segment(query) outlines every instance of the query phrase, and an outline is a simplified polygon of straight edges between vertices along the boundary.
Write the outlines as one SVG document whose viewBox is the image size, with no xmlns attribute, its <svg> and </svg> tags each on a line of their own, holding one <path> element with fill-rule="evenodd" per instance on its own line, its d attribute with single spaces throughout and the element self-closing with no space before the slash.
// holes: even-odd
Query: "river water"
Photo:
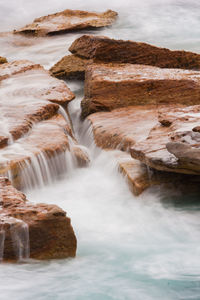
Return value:
<svg viewBox="0 0 200 300">
<path fill-rule="evenodd" d="M 61 177 L 53 184 L 32 190 L 26 190 L 27 198 L 33 202 L 55 203 L 64 209 L 71 218 L 78 241 L 77 257 L 72 259 L 48 261 L 44 262 L 30 261 L 25 264 L 1 264 L 0 269 L 0 299 L 5 300 L 13 298 L 17 300 L 63 300 L 67 299 L 74 300 L 156 300 L 160 299 L 167 300 L 200 300 L 200 208 L 198 196 L 194 196 L 189 199 L 167 190 L 149 190 L 139 197 L 134 197 L 130 192 L 125 181 L 117 171 L 117 167 L 112 155 L 100 150 L 95 147 L 90 129 L 87 124 L 81 124 L 78 119 L 80 111 L 80 100 L 82 96 L 82 83 L 67 83 L 77 95 L 77 99 L 70 104 L 70 111 L 77 137 L 80 142 L 87 147 L 91 158 L 91 163 L 88 168 L 74 169 Z M 88 10 L 103 10 L 110 8 L 119 11 L 120 17 L 116 24 L 97 33 L 114 37 L 148 42 L 173 49 L 182 49 L 194 51 L 200 53 L 199 39 L 200 23 L 199 11 L 200 5 L 198 1 L 160 1 L 135 1 L 109 0 L 109 8 L 107 1 L 81 1 L 47 0 L 42 2 L 25 0 L 16 1 L 12 0 L 0 0 L 0 31 L 7 31 L 21 26 L 29 22 L 35 17 L 67 8 L 78 8 Z M 18 37 L 6 36 L 0 37 L 0 55 L 4 55 L 9 59 L 16 59 L 27 58 L 42 64 L 47 68 L 67 53 L 67 49 L 70 43 L 81 34 L 72 34 L 63 36 L 31 40 Z"/>
</svg>

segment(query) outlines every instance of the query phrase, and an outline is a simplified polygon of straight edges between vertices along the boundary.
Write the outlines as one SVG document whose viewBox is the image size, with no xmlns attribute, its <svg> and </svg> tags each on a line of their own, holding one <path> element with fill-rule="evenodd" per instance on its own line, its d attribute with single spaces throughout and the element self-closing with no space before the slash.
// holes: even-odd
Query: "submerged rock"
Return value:
<svg viewBox="0 0 200 300">
<path fill-rule="evenodd" d="M 14 188 L 8 180 L 7 178 L 0 177 L 0 194 L 1 198 L 0 217 L 0 260 L 18 260 L 30 258 L 39 259 L 49 259 L 73 257 L 76 255 L 77 242 L 71 223 L 70 219 L 66 217 L 66 213 L 56 205 L 38 204 L 33 204 L 27 201 L 26 196 Z"/>
<path fill-rule="evenodd" d="M 117 13 L 111 10 L 107 10 L 106 12 L 102 13 L 90 12 L 78 10 L 73 10 L 67 9 L 63 11 L 53 14 L 35 19 L 32 24 L 27 25 L 19 30 L 14 30 L 14 33 L 18 33 L 38 36 L 51 35 L 70 32 L 75 31 L 79 31 L 85 29 L 95 29 L 111 25 L 115 21 L 117 17 Z"/>
<path fill-rule="evenodd" d="M 175 69 L 164 69 L 150 66 L 126 64 L 92 64 L 87 67 L 85 85 L 84 99 L 81 104 L 82 108 L 82 117 L 85 117 L 90 114 L 99 111 L 110 111 L 116 108 L 134 105 L 155 104 L 154 105 L 179 103 L 188 105 L 199 104 L 200 102 L 200 71 L 194 71 Z"/>
<path fill-rule="evenodd" d="M 93 59 L 97 61 L 104 62 L 128 63 L 135 64 L 151 65 L 163 68 L 176 68 L 189 69 L 200 70 L 200 54 L 184 51 L 172 51 L 165 48 L 161 48 L 144 43 L 111 39 L 103 36 L 84 35 L 79 38 L 75 40 L 69 49 L 71 53 L 80 57 L 88 59 Z"/>
<path fill-rule="evenodd" d="M 158 170 L 179 173 L 200 175 L 200 133 L 195 130 L 199 124 L 200 108 L 199 104 L 194 106 L 186 107 L 177 106 L 165 107 L 159 109 L 159 118 L 160 124 L 157 124 L 150 132 L 147 138 L 131 147 L 131 155 L 136 159 L 138 159 L 147 165 Z"/>
</svg>

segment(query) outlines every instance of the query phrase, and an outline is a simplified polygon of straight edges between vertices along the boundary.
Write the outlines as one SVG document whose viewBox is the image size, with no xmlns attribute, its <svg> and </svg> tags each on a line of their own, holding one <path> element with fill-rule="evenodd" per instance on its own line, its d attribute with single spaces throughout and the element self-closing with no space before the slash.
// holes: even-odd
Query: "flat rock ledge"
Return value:
<svg viewBox="0 0 200 300">
<path fill-rule="evenodd" d="M 13 261 L 30 258 L 37 259 L 53 259 L 75 257 L 76 253 L 77 242 L 71 223 L 70 219 L 66 217 L 66 213 L 56 205 L 38 204 L 35 205 L 27 201 L 26 196 L 13 187 L 7 178 L 0 177 L 0 197 L 1 201 L 0 214 L 0 259 L 4 261 L 12 260 Z"/>
<path fill-rule="evenodd" d="M 38 36 L 52 35 L 66 33 L 74 31 L 78 31 L 86 29 L 96 29 L 107 26 L 111 25 L 116 19 L 118 14 L 111 10 L 107 10 L 106 12 L 100 13 L 66 9 L 66 10 L 53 14 L 35 19 L 32 24 L 27 25 L 19 30 L 14 30 L 14 33 L 19 34 L 24 34 Z"/>
<path fill-rule="evenodd" d="M 167 105 L 180 103 L 186 105 L 200 104 L 200 72 L 198 71 L 183 70 L 179 69 L 168 69 L 142 65 L 128 64 L 90 64 L 86 70 L 85 87 L 84 98 L 81 104 L 82 110 L 82 117 L 84 118 L 88 115 L 100 111 L 111 111 L 116 108 L 125 107 L 136 105 L 145 105 L 149 104 L 158 105 Z"/>
<path fill-rule="evenodd" d="M 188 174 L 200 175 L 200 136 L 199 127 L 200 105 L 194 105 L 196 106 L 184 107 L 178 106 L 170 107 L 166 107 L 159 110 L 158 117 L 159 123 L 153 127 L 148 136 L 141 141 L 132 146 L 130 150 L 132 157 L 139 160 L 152 168 L 163 171 Z"/>
</svg>

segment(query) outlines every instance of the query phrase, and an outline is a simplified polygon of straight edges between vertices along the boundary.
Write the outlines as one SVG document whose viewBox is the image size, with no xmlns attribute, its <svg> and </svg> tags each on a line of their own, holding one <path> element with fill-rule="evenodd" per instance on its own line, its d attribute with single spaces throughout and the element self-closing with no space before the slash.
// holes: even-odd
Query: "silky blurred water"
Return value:
<svg viewBox="0 0 200 300">
<path fill-rule="evenodd" d="M 0 299 L 31 300 L 35 299 L 42 300 L 112 300 L 200 300 L 200 214 L 199 195 L 190 198 L 172 194 L 170 190 L 149 190 L 139 197 L 134 197 L 130 192 L 125 181 L 117 171 L 117 167 L 112 155 L 96 149 L 93 144 L 90 130 L 78 123 L 77 114 L 79 110 L 79 101 L 75 99 L 70 108 L 77 136 L 81 132 L 80 142 L 90 146 L 91 165 L 87 168 L 73 170 L 55 183 L 50 186 L 26 192 L 29 200 L 36 202 L 55 203 L 66 210 L 71 219 L 78 241 L 78 250 L 76 259 L 57 260 L 44 262 L 30 261 L 25 264 L 0 264 Z M 200 3 L 196 0 L 185 1 L 155 0 L 128 1 L 117 0 L 85 1 L 75 0 L 71 1 L 61 0 L 32 1 L 26 0 L 0 0 L 0 31 L 8 31 L 31 22 L 33 18 L 67 8 L 102 11 L 108 8 L 113 9 L 119 12 L 119 19 L 112 27 L 101 30 L 96 33 L 118 38 L 143 41 L 173 49 L 182 49 L 200 52 L 199 34 L 200 28 Z M 81 34 L 70 34 L 57 37 L 34 39 L 9 36 L 0 36 L 0 55 L 5 55 L 9 60 L 27 58 L 40 63 L 48 68 L 64 55 L 72 41 Z M 71 87 L 77 94 L 81 94 L 82 86 L 78 83 L 72 83 Z"/>
</svg>

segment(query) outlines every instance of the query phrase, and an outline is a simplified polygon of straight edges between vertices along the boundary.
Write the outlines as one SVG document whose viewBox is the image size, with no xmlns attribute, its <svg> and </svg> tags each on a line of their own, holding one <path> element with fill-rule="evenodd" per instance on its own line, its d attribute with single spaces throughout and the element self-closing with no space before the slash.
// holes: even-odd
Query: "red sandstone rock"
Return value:
<svg viewBox="0 0 200 300">
<path fill-rule="evenodd" d="M 7 63 L 0 66 L 0 80 L 1 84 L 0 91 L 0 112 L 1 116 L 0 123 L 0 148 L 6 146 L 8 142 L 19 138 L 29 131 L 36 122 L 48 119 L 57 113 L 59 107 L 56 103 L 64 105 L 73 99 L 74 97 L 73 93 L 68 89 L 64 82 L 58 80 L 50 76 L 48 72 L 43 69 L 40 65 L 36 65 L 28 61 L 16 61 L 11 63 Z"/>
<path fill-rule="evenodd" d="M 75 40 L 69 49 L 72 53 L 80 57 L 89 59 L 93 59 L 97 61 L 106 62 L 129 63 L 133 64 L 137 64 L 150 65 L 165 68 L 176 68 L 189 69 L 200 70 L 200 54 L 193 53 L 184 51 L 172 51 L 168 49 L 156 47 L 148 44 L 131 41 L 115 40 L 102 36 L 84 35 L 79 38 Z"/>
<path fill-rule="evenodd" d="M 111 10 L 109 10 L 103 13 L 99 13 L 76 10 L 65 9 L 64 11 L 46 16 L 35 19 L 33 23 L 26 26 L 18 30 L 14 30 L 14 33 L 28 34 L 40 36 L 48 35 L 52 35 L 61 33 L 65 33 L 75 31 L 79 31 L 85 29 L 95 29 L 107 26 L 112 24 L 116 19 L 117 13 Z"/>
<path fill-rule="evenodd" d="M 155 104 L 167 104 L 179 103 L 188 105 L 199 104 L 200 102 L 200 72 L 196 71 L 192 71 L 175 69 L 165 69 L 149 66 L 124 64 L 118 65 L 114 64 L 92 64 L 87 67 L 85 85 L 85 97 L 81 104 L 82 108 L 82 117 L 98 111 L 110 111 L 116 108 L 134 105 Z"/>
<path fill-rule="evenodd" d="M 1 259 L 8 260 L 16 260 L 24 258 L 28 258 L 30 252 L 30 258 L 39 259 L 45 259 L 74 257 L 76 254 L 76 248 L 77 244 L 75 235 L 71 223 L 70 219 L 66 217 L 66 213 L 56 205 L 37 204 L 35 205 L 28 202 L 25 195 L 14 188 L 6 178 L 0 177 L 0 193 L 1 197 L 0 218 L 0 249 Z"/>
<path fill-rule="evenodd" d="M 67 55 L 69 56 L 65 56 L 53 66 L 50 70 L 51 74 L 56 77 L 58 78 L 73 79 L 82 79 L 82 81 L 85 77 L 85 72 L 86 66 L 92 62 L 92 60 L 84 59 L 74 55 Z"/>
<path fill-rule="evenodd" d="M 188 107 L 166 107 L 160 108 L 159 118 L 160 124 L 157 124 L 150 132 L 148 137 L 132 146 L 131 150 L 131 154 L 134 158 L 139 160 L 149 166 L 158 170 L 179 173 L 200 175 L 200 133 L 194 129 L 199 125 L 200 107 L 199 105 Z"/>
</svg>

